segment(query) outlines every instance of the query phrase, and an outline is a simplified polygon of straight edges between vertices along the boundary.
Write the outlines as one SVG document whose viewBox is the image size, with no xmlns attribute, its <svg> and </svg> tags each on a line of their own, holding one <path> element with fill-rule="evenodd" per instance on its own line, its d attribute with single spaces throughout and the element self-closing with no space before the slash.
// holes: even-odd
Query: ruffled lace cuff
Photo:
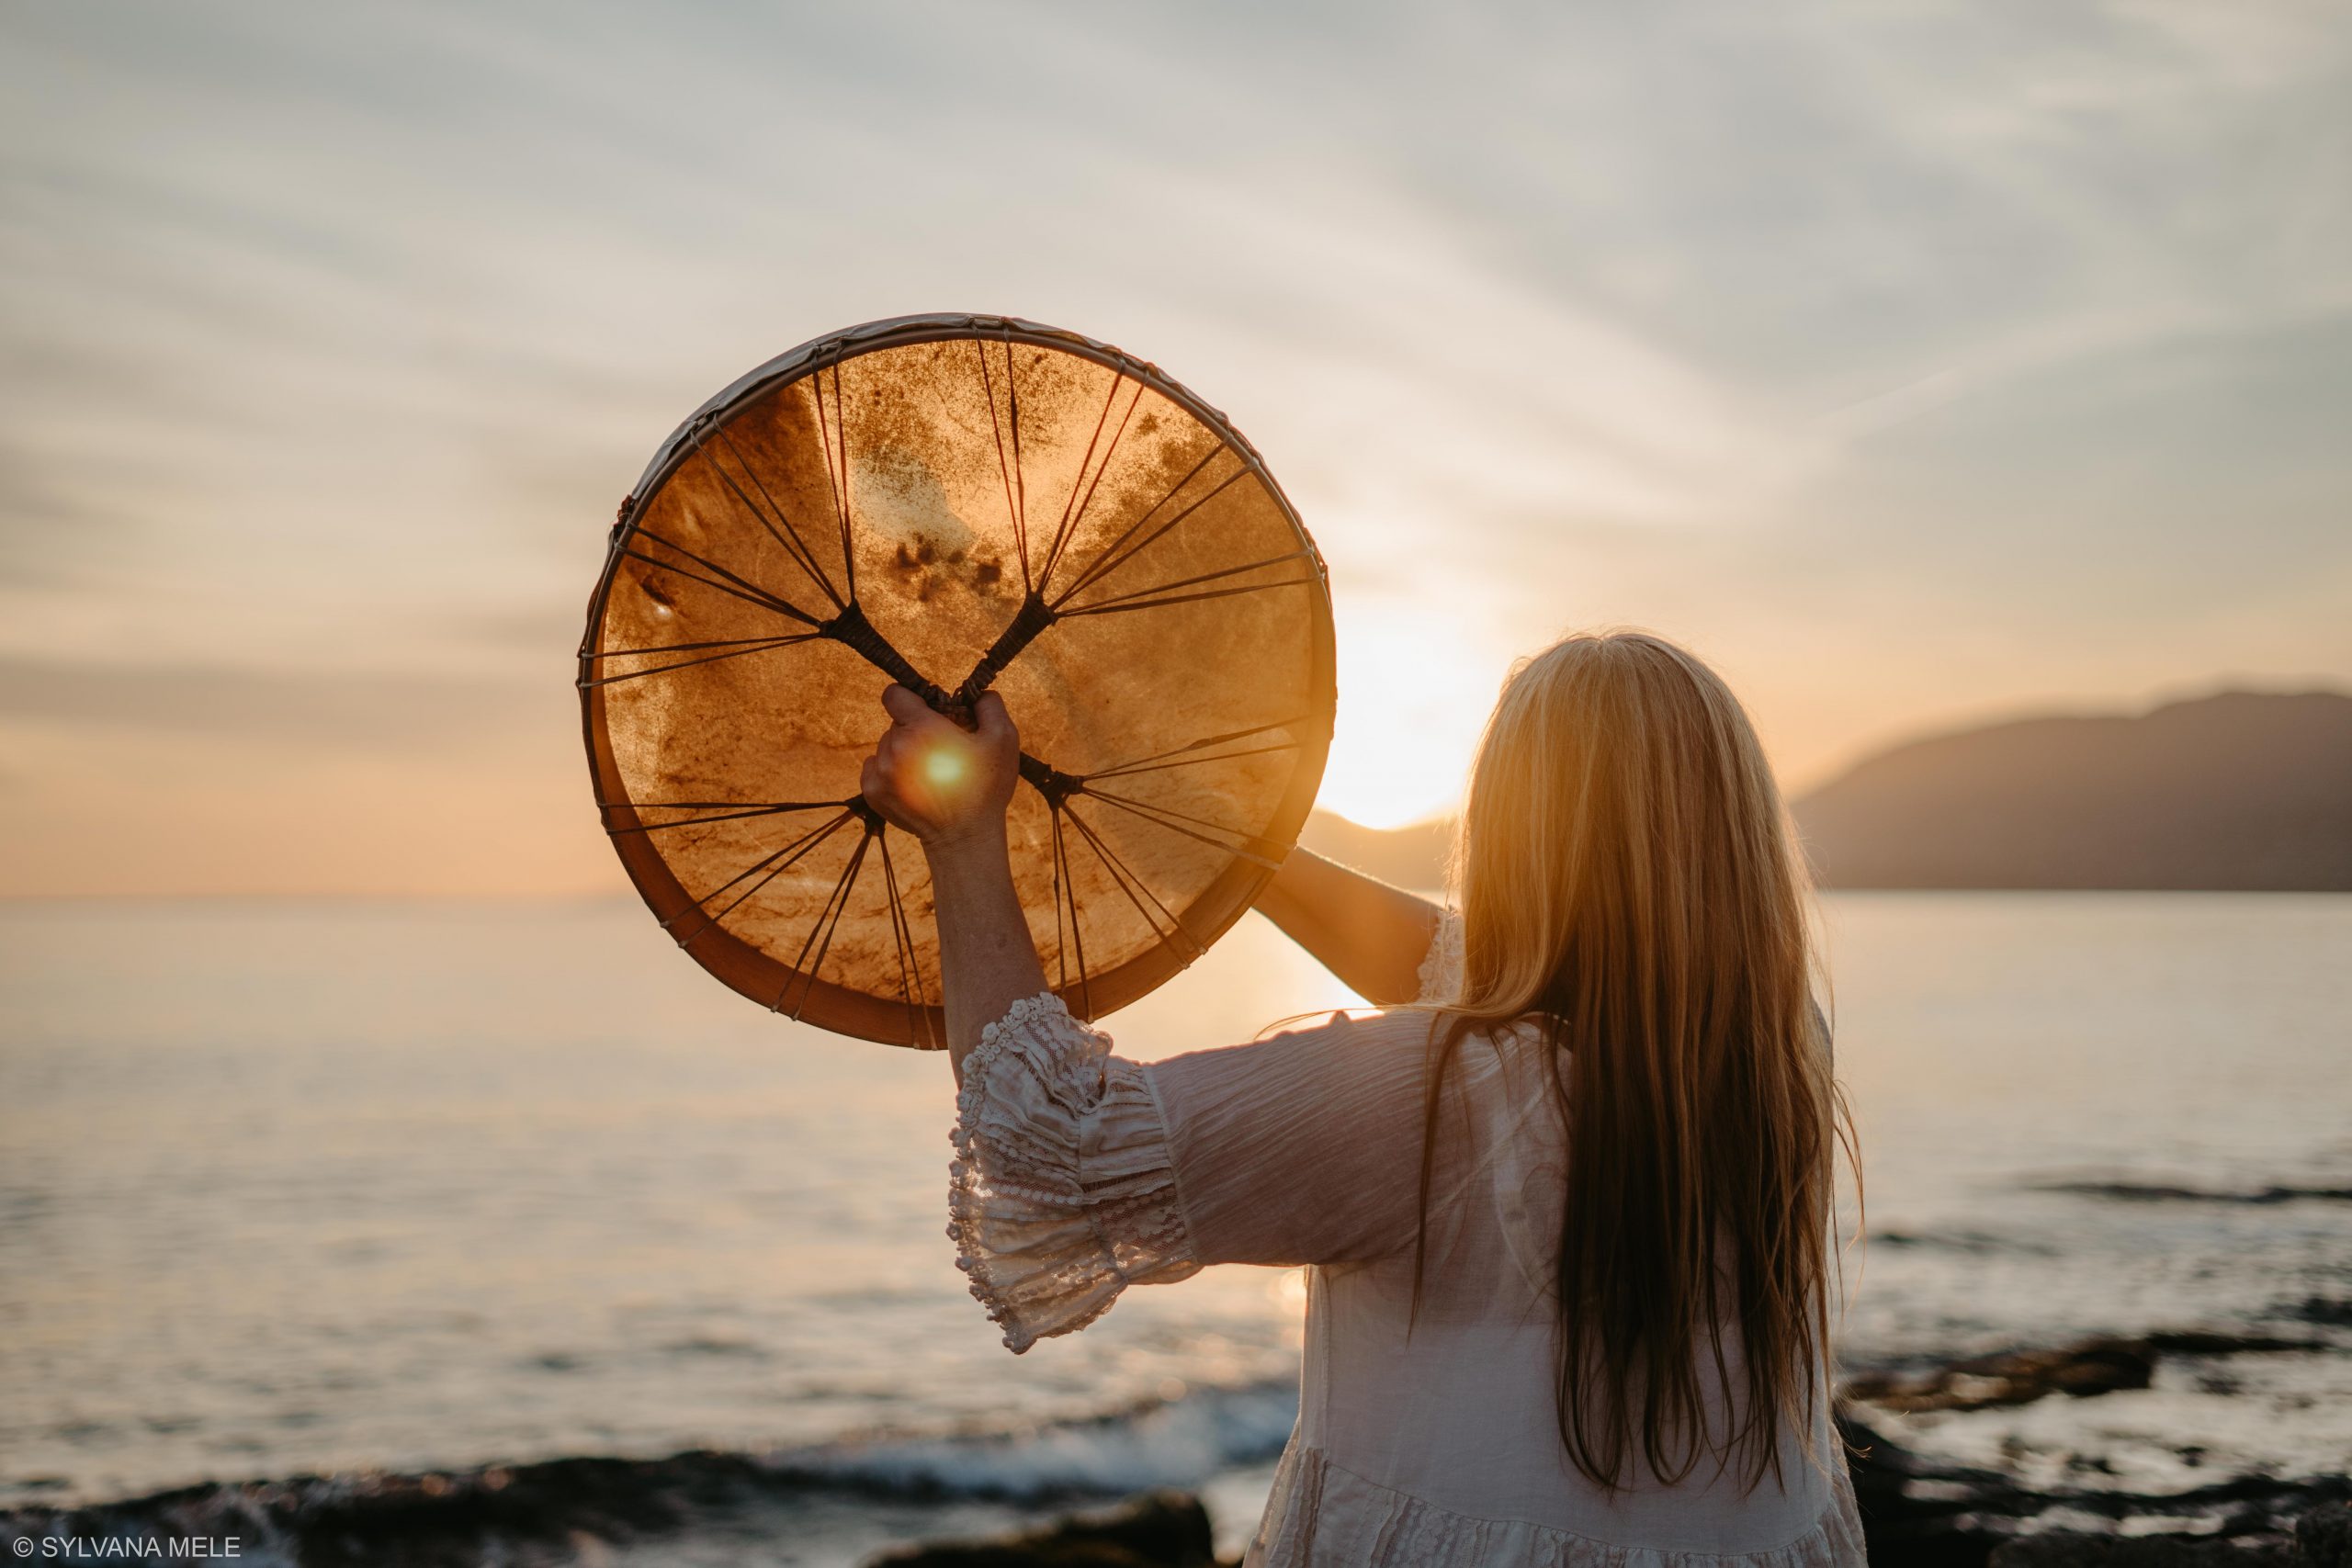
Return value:
<svg viewBox="0 0 2352 1568">
<path fill-rule="evenodd" d="M 1463 976 L 1463 922 L 1458 913 L 1449 910 L 1441 913 L 1439 925 L 1418 972 L 1419 990 L 1416 1000 L 1424 1004 L 1442 1004 L 1453 1000 L 1459 995 Z"/>
<path fill-rule="evenodd" d="M 951 1170 L 949 1228 L 973 1294 L 1002 1329 L 1004 1345 L 1018 1355 L 1042 1337 L 1076 1331 L 1103 1314 L 1127 1284 L 1177 1280 L 1198 1270 L 1181 1208 L 1165 1125 L 1140 1067 L 1110 1055 L 1107 1037 L 1072 1019 L 1059 999 L 1048 993 L 1017 1001 L 965 1062 Z"/>
</svg>

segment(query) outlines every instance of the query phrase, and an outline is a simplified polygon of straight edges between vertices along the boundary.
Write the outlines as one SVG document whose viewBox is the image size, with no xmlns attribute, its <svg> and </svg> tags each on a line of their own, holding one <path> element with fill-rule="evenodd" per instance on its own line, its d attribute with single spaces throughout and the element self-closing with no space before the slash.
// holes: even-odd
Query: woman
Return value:
<svg viewBox="0 0 2352 1568">
<path fill-rule="evenodd" d="M 1127 1285 L 1175 1280 L 1218 1261 L 1310 1266 L 1302 1412 L 1248 1562 L 1254 1564 L 1544 1564 L 1550 1568 L 1820 1568 L 1864 1562 L 1826 1385 L 1832 1160 L 1839 1126 L 1825 1025 L 1810 997 L 1803 880 L 1770 773 L 1738 702 L 1696 658 L 1652 636 L 1571 636 L 1512 673 L 1480 745 L 1455 856 L 1460 921 L 1411 896 L 1295 852 L 1261 908 L 1384 1012 L 1147 1066 L 1123 1061 L 1049 994 L 1009 871 L 1004 821 L 1019 749 L 1001 703 L 983 698 L 969 735 L 895 687 L 884 699 L 893 721 L 863 778 L 867 801 L 924 843 L 935 886 L 952 1060 L 961 1083 L 950 1212 L 961 1265 L 1012 1350 L 1092 1322 Z"/>
</svg>

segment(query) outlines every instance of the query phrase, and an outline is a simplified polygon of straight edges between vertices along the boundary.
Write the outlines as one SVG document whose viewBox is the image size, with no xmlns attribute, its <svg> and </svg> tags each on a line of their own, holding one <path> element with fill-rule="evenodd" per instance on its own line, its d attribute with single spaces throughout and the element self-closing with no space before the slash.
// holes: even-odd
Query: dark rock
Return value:
<svg viewBox="0 0 2352 1568">
<path fill-rule="evenodd" d="M 1849 1414 L 1841 1413 L 1838 1428 L 1848 1451 L 1849 1473 L 1871 1562 L 1915 1568 L 1983 1568 L 1998 1536 L 1984 1527 L 1978 1514 L 1997 1502 L 2006 1483 L 1993 1472 L 1931 1467 Z"/>
<path fill-rule="evenodd" d="M 893 1552 L 873 1560 L 872 1568 L 1209 1568 L 1214 1561 L 1211 1525 L 1205 1509 L 1197 1497 L 1172 1492 L 1152 1493 L 1107 1513 L 1072 1517 L 1047 1529 L 984 1542 L 935 1544 Z"/>
<path fill-rule="evenodd" d="M 2190 1329 L 2161 1331 L 2145 1335 L 2144 1343 L 2159 1353 L 2206 1356 L 2266 1353 L 2286 1353 L 2328 1349 L 2332 1348 L 2324 1339 Z"/>
<path fill-rule="evenodd" d="M 2292 1311 L 2294 1315 L 2309 1323 L 2329 1326 L 2352 1327 L 2352 1299 L 2346 1299 L 2313 1296 L 2307 1299 Z"/>
<path fill-rule="evenodd" d="M 2280 1541 L 2250 1542 L 2169 1538 L 2133 1538 L 2055 1533 L 2013 1540 L 1998 1547 L 1991 1554 L 1987 1568 L 2301 1568 L 2301 1560 L 2292 1544 Z"/>
<path fill-rule="evenodd" d="M 2011 1568 L 2054 1568 L 2073 1562 L 2145 1568 L 2174 1562 L 2253 1568 L 2289 1563 L 2352 1568 L 2352 1478 L 2335 1475 L 2285 1479 L 2259 1474 L 2238 1474 L 2186 1491 L 2152 1495 L 2101 1490 L 2029 1491 L 1999 1472 L 1931 1461 L 1904 1449 L 1843 1412 L 1838 1426 L 1850 1452 L 1849 1468 L 1871 1563 L 1896 1568 L 1985 1568 L 2004 1549 L 2013 1554 L 1996 1559 Z M 2114 1524 L 2116 1535 L 2030 1535 L 2035 1519 L 2062 1509 L 2072 1521 L 2086 1516 Z M 2152 1515 L 2197 1525 L 2172 1536 L 2124 1535 L 2128 1521 Z M 2291 1531 L 2302 1544 L 2298 1558 L 2283 1543 Z M 2016 1555 L 2065 1550 L 2075 1556 Z M 2190 1547 L 2209 1553 L 2204 1557 L 2177 1555 Z"/>
<path fill-rule="evenodd" d="M 2309 1510 L 2297 1522 L 2295 1536 L 2306 1568 L 2352 1568 L 2352 1504 L 2337 1502 Z"/>
<path fill-rule="evenodd" d="M 2352 1202 L 2352 1188 L 2272 1184 L 2252 1189 L 2224 1190 L 2128 1181 L 2058 1181 L 2030 1185 L 2030 1190 L 2137 1203 L 2207 1203 L 2267 1207 L 2303 1201 Z"/>
<path fill-rule="evenodd" d="M 2055 1393 L 2085 1398 L 2120 1390 L 2147 1388 L 2157 1359 L 2155 1349 L 2144 1339 L 2098 1338 L 2055 1349 L 2014 1351 L 1967 1359 L 1921 1374 L 1864 1373 L 1848 1381 L 1845 1394 L 1899 1413 L 1977 1409 L 2024 1404 Z"/>
</svg>

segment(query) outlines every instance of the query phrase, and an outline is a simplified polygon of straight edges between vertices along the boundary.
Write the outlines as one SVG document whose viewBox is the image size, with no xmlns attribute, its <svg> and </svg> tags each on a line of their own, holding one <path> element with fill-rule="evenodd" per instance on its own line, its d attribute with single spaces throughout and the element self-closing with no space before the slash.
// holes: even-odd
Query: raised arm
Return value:
<svg viewBox="0 0 2352 1568">
<path fill-rule="evenodd" d="M 1357 993 L 1374 1005 L 1394 1006 L 1415 1001 L 1419 989 L 1419 970 L 1439 928 L 1442 911 L 1427 900 L 1300 848 L 1295 850 L 1257 901 L 1256 908 Z"/>
<path fill-rule="evenodd" d="M 949 1231 L 972 1289 L 1014 1351 L 1091 1323 L 1128 1286 L 1182 1280 L 1211 1261 L 1315 1263 L 1383 1257 L 1408 1241 L 1419 1164 L 1396 1152 L 1416 1146 L 1428 1020 L 1408 1014 L 1369 1026 L 1347 1022 L 1146 1066 L 1111 1055 L 1108 1037 L 1073 1018 L 1048 991 L 1010 874 L 1003 818 L 1018 772 L 1018 738 L 999 700 L 984 695 L 967 732 L 895 686 L 884 697 L 892 725 L 865 765 L 861 788 L 870 806 L 921 841 L 933 874 L 952 1060 L 960 1084 L 949 1189 Z M 1403 901 L 1390 909 L 1407 924 L 1420 902 L 1333 867 L 1315 893 L 1343 897 L 1352 883 Z M 1401 976 L 1373 983 L 1383 991 L 1405 987 L 1420 957 L 1399 926 L 1387 956 Z"/>
<path fill-rule="evenodd" d="M 1015 1002 L 1048 989 L 1010 870 L 1005 816 L 1018 775 L 1018 734 L 999 696 L 989 692 L 974 706 L 975 729 L 967 732 L 895 683 L 885 691 L 883 705 L 892 722 L 862 771 L 861 790 L 869 805 L 916 839 L 925 852 L 933 883 L 950 1061 L 960 1083 L 966 1059 L 988 1025 L 1005 1016 Z"/>
</svg>

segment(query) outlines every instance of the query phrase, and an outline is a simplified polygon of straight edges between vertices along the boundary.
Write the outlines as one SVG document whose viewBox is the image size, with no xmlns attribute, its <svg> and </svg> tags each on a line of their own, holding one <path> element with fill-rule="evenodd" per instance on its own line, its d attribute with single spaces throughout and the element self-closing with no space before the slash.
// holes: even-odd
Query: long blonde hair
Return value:
<svg viewBox="0 0 2352 1568">
<path fill-rule="evenodd" d="M 1634 1461 L 1670 1485 L 1719 1447 L 1750 1488 L 1779 1469 L 1782 1424 L 1808 1434 L 1827 1339 L 1835 1145 L 1853 1148 L 1851 1124 L 1831 1075 L 1826 1026 L 1813 999 L 1806 879 L 1772 775 L 1747 716 L 1724 682 L 1696 657 L 1648 633 L 1571 635 L 1513 671 L 1482 739 L 1454 851 L 1453 877 L 1463 919 L 1463 981 L 1433 1032 L 1415 1293 L 1419 1305 L 1443 1073 L 1464 1039 L 1533 1017 L 1550 1039 L 1551 1082 L 1569 1127 L 1558 1264 L 1558 1431 L 1575 1468 L 1605 1489 L 1630 1484 Z M 1735 1416 L 1729 1432 L 1710 1434 L 1703 1379 L 1712 1376 Z M 1725 1344 L 1735 1333 L 1743 1368 L 1735 1375 Z"/>
</svg>

